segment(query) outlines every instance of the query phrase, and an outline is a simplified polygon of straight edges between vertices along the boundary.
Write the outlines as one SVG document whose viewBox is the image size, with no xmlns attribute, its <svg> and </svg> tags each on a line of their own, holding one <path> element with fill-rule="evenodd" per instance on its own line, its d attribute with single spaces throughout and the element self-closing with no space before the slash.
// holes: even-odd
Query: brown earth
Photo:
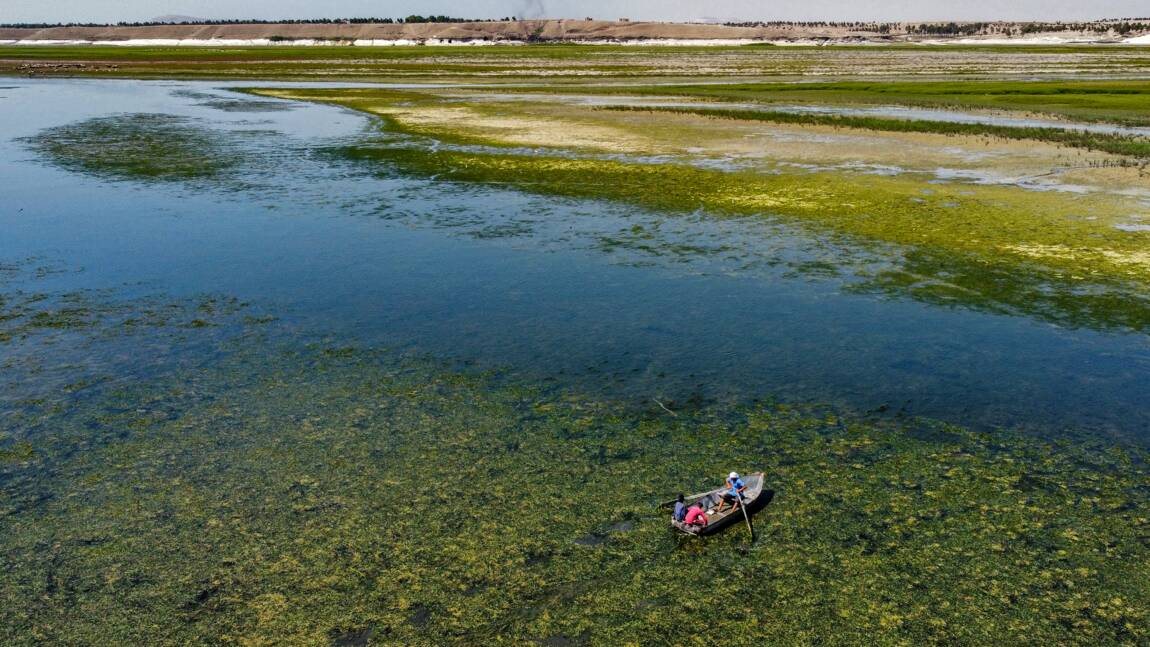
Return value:
<svg viewBox="0 0 1150 647">
<path fill-rule="evenodd" d="M 782 30 L 725 27 L 720 25 L 651 23 L 626 23 L 601 21 L 539 20 L 512 22 L 382 24 L 242 24 L 220 25 L 164 25 L 133 27 L 56 27 L 41 29 L 0 28 L 0 39 L 43 40 L 208 39 L 258 39 L 278 36 L 291 38 L 392 39 L 527 39 L 532 37 L 544 39 L 659 38 L 688 38 L 693 39 L 782 37 Z"/>
<path fill-rule="evenodd" d="M 23 28 L 0 28 L 0 40 L 121 40 L 144 39 L 263 39 L 277 37 L 301 39 L 336 39 L 423 40 L 427 39 L 546 40 L 586 40 L 687 39 L 838 40 L 899 41 L 938 37 L 908 36 L 902 24 L 885 34 L 863 28 L 774 25 L 759 27 L 739 27 L 710 24 L 577 20 L 527 20 L 510 22 L 432 23 L 393 24 L 264 24 L 178 25 Z M 1083 36 L 1117 40 L 1092 32 L 1084 33 L 1063 31 L 1055 34 L 1064 37 Z"/>
</svg>

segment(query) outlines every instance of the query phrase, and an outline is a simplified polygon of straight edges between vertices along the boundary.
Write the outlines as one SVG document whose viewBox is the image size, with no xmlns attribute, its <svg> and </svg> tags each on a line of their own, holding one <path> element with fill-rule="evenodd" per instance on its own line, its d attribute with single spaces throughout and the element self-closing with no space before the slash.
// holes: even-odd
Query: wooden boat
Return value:
<svg viewBox="0 0 1150 647">
<path fill-rule="evenodd" d="M 743 513 L 737 508 L 727 504 L 721 513 L 708 514 L 709 523 L 705 526 L 691 526 L 679 521 L 671 520 L 672 526 L 683 533 L 702 536 L 714 534 L 731 525 L 744 523 Z M 754 514 L 769 502 L 774 491 L 767 490 L 764 494 L 764 473 L 758 472 L 742 478 L 746 486 L 743 495 L 748 515 Z M 688 505 L 699 503 L 705 511 L 717 510 L 723 494 L 728 488 L 724 485 L 710 492 L 690 497 L 685 500 Z"/>
</svg>

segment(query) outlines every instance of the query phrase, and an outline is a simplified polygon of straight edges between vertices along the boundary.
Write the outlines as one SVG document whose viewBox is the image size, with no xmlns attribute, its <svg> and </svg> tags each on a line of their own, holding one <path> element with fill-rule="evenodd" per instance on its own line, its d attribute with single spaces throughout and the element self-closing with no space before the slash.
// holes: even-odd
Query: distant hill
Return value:
<svg viewBox="0 0 1150 647">
<path fill-rule="evenodd" d="M 214 23 L 184 16 L 160 16 L 153 24 L 131 25 L 27 25 L 0 27 L 0 41 L 31 43 L 46 41 L 168 43 L 175 40 L 204 45 L 216 40 L 233 44 L 303 43 L 384 44 L 397 41 L 421 43 L 500 42 L 633 42 L 656 41 L 698 43 L 746 42 L 832 44 L 922 42 L 1045 43 L 1078 42 L 1119 42 L 1150 33 L 1150 19 L 1127 19 L 1072 23 L 1048 22 L 948 22 L 914 23 L 828 22 L 679 23 L 548 19 L 467 22 L 440 16 L 431 21 L 415 20 L 370 22 L 368 18 L 343 21 L 298 21 L 282 23 Z M 197 24 L 172 24 L 168 22 L 193 22 Z"/>
</svg>

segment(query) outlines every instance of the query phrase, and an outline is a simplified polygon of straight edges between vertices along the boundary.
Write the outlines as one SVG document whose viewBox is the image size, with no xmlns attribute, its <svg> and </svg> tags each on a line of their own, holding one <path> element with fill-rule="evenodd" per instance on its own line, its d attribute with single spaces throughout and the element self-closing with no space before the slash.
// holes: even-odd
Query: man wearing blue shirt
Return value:
<svg viewBox="0 0 1150 647">
<path fill-rule="evenodd" d="M 717 513 L 721 513 L 725 505 L 729 502 L 732 506 L 732 510 L 736 508 L 742 498 L 742 492 L 747 488 L 739 476 L 737 472 L 732 471 L 729 475 L 726 481 L 727 490 L 723 493 Z"/>
<path fill-rule="evenodd" d="M 674 509 L 673 518 L 676 521 L 683 521 L 686 515 L 687 507 L 685 504 L 685 499 L 684 495 L 680 493 L 677 498 Z"/>
</svg>

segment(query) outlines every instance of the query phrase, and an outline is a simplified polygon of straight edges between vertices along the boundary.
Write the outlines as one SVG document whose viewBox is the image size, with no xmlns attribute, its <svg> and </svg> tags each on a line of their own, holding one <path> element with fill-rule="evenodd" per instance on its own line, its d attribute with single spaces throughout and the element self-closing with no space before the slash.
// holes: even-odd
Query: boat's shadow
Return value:
<svg viewBox="0 0 1150 647">
<path fill-rule="evenodd" d="M 765 490 L 757 499 L 747 506 L 747 510 L 750 515 L 754 515 L 772 503 L 775 496 L 775 490 Z"/>
</svg>

